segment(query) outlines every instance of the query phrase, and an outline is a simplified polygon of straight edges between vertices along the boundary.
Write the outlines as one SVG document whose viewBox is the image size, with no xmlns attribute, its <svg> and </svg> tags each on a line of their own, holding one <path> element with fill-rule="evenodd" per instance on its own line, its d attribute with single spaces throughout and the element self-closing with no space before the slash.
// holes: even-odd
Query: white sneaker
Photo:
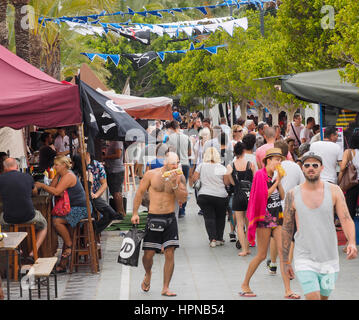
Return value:
<svg viewBox="0 0 359 320">
<path fill-rule="evenodd" d="M 216 241 L 214 240 L 210 242 L 209 246 L 212 248 L 216 247 Z"/>
<path fill-rule="evenodd" d="M 217 239 L 216 244 L 218 246 L 223 246 L 225 242 L 224 240 L 218 241 Z"/>
</svg>

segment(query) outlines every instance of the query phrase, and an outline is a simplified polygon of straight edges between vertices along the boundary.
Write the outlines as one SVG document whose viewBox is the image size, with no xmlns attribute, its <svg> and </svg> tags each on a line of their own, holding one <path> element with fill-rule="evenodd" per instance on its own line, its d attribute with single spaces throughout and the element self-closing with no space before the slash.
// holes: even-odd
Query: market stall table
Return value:
<svg viewBox="0 0 359 320">
<path fill-rule="evenodd" d="M 4 251 L 6 252 L 6 256 L 7 262 L 6 261 L 7 269 L 7 274 L 6 272 L 7 280 L 7 296 L 9 301 L 10 299 L 10 286 L 9 255 L 9 251 L 14 251 L 16 255 L 17 253 L 15 252 L 22 241 L 26 238 L 27 234 L 27 232 L 8 232 L 6 233 L 7 237 L 6 237 L 1 241 L 0 242 L 0 252 Z"/>
</svg>

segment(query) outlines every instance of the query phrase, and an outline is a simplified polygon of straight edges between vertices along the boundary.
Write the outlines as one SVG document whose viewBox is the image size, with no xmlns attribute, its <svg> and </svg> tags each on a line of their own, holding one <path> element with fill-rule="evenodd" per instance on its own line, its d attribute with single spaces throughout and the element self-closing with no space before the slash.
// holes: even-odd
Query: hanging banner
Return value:
<svg viewBox="0 0 359 320">
<path fill-rule="evenodd" d="M 163 51 L 159 52 L 151 51 L 141 54 L 126 54 L 117 55 L 111 54 L 89 53 L 80 53 L 91 60 L 91 63 L 96 56 L 100 58 L 105 62 L 107 62 L 109 57 L 117 66 L 119 62 L 121 55 L 126 58 L 127 58 L 131 61 L 133 66 L 135 70 L 142 68 L 150 62 L 159 57 L 163 63 L 165 58 L 165 54 L 183 53 L 187 53 L 188 51 L 201 50 L 205 50 L 212 54 L 217 54 L 218 48 L 226 47 L 228 45 L 220 45 L 208 47 L 202 45 L 196 49 L 192 42 L 190 48 L 187 50 Z"/>
<path fill-rule="evenodd" d="M 228 7 L 235 6 L 238 8 L 243 5 L 253 5 L 263 7 L 265 3 L 277 3 L 273 0 L 249 0 L 245 1 L 233 0 L 227 0 L 222 3 L 214 5 L 210 5 L 197 7 L 173 8 L 169 9 L 163 9 L 147 11 L 147 10 L 137 12 L 128 7 L 128 11 L 126 12 L 121 11 L 113 13 L 107 13 L 104 11 L 99 14 L 94 14 L 86 16 L 76 16 L 70 17 L 64 16 L 57 18 L 41 17 L 37 20 L 40 24 L 44 25 L 48 22 L 53 22 L 58 23 L 68 21 L 82 23 L 86 23 L 90 22 L 94 20 L 98 20 L 104 17 L 120 15 L 123 16 L 128 15 L 132 16 L 136 15 L 140 15 L 146 17 L 149 15 L 158 17 L 163 18 L 162 13 L 169 13 L 173 15 L 176 12 L 181 13 L 188 10 L 197 10 L 201 12 L 205 15 L 208 15 L 207 9 L 214 9 L 222 7 Z"/>
<path fill-rule="evenodd" d="M 162 36 L 167 33 L 171 38 L 175 37 L 179 37 L 180 33 L 184 33 L 190 37 L 194 34 L 198 35 L 211 32 L 214 33 L 218 30 L 225 30 L 232 38 L 234 29 L 240 27 L 247 31 L 248 27 L 248 20 L 246 17 L 239 19 L 234 19 L 227 21 L 225 16 L 224 18 L 212 19 L 207 19 L 208 22 L 212 21 L 214 23 L 202 24 L 185 24 L 182 22 L 171 24 L 153 24 L 131 23 L 131 27 L 125 26 L 130 24 L 108 23 L 102 23 L 98 26 L 91 24 L 78 23 L 66 21 L 71 30 L 72 30 L 83 35 L 102 35 L 111 31 L 118 35 L 134 40 L 138 41 L 146 45 L 150 45 L 150 33 L 153 33 L 159 36 Z M 191 21 L 195 23 L 200 21 L 204 22 L 204 20 L 200 20 L 196 21 Z"/>
</svg>

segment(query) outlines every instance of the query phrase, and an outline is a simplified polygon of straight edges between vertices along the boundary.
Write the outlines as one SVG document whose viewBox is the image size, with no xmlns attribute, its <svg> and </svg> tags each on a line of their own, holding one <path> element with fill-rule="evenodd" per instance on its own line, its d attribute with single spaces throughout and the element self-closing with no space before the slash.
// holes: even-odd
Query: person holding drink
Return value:
<svg viewBox="0 0 359 320">
<path fill-rule="evenodd" d="M 86 205 L 86 198 L 84 189 L 80 181 L 71 170 L 72 164 L 71 160 L 65 156 L 55 157 L 54 163 L 54 167 L 56 171 L 56 175 L 49 186 L 40 182 L 36 182 L 35 185 L 39 190 L 41 188 L 47 192 L 55 196 L 62 196 L 65 190 L 68 192 L 70 202 L 71 210 L 67 215 L 61 216 L 53 216 L 53 224 L 56 230 L 63 240 L 64 244 L 60 263 L 56 270 L 58 272 L 66 272 L 68 262 L 71 255 L 72 241 L 72 233 L 77 224 L 80 220 L 88 217 Z"/>
</svg>

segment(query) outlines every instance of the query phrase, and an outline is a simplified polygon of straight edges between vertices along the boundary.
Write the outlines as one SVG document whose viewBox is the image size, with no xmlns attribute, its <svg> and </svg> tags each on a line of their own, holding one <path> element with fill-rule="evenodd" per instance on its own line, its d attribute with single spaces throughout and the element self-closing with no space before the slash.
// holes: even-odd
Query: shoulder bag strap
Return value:
<svg viewBox="0 0 359 320">
<path fill-rule="evenodd" d="M 245 179 L 246 178 L 245 180 L 249 181 L 248 177 L 249 175 L 249 170 L 251 170 L 250 165 L 251 164 L 250 161 L 248 161 L 246 167 Z"/>
<path fill-rule="evenodd" d="M 237 171 L 235 167 L 235 164 L 233 160 L 232 165 L 233 172 L 236 178 L 236 180 L 238 180 Z M 235 183 L 237 182 L 235 181 L 234 181 Z"/>
<path fill-rule="evenodd" d="M 301 142 L 297 135 L 292 123 L 291 124 L 292 130 L 299 144 L 300 147 L 301 143 Z"/>
</svg>

